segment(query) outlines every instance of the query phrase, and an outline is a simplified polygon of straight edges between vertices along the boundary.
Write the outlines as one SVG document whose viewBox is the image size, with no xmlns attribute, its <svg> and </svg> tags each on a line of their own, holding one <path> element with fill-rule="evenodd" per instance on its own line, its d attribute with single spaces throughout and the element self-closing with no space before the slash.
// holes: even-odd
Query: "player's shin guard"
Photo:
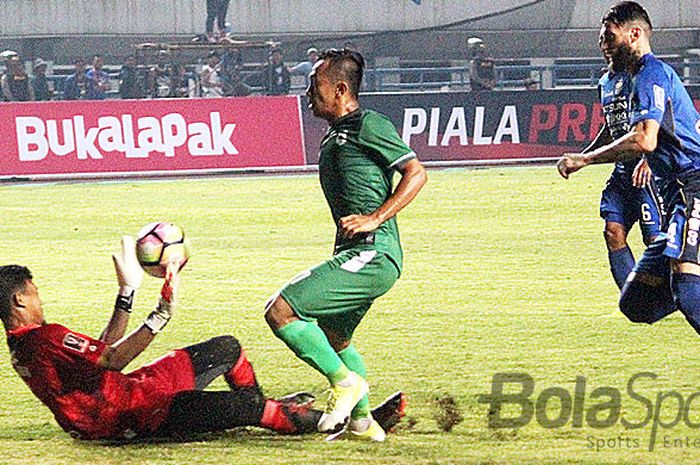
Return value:
<svg viewBox="0 0 700 465">
<path fill-rule="evenodd" d="M 674 273 L 672 279 L 672 284 L 674 296 L 679 309 L 681 310 L 692 327 L 700 334 L 700 276 L 686 273 Z"/>
<path fill-rule="evenodd" d="M 614 251 L 609 251 L 608 256 L 610 265 L 610 269 L 615 282 L 620 290 L 622 289 L 629 275 L 633 271 L 635 264 L 635 260 L 630 248 L 628 246 Z"/>
<path fill-rule="evenodd" d="M 352 342 L 348 347 L 338 353 L 339 356 L 348 369 L 357 373 L 365 379 L 367 372 L 363 359 Z M 370 413 L 369 402 L 368 395 L 365 395 L 352 410 L 351 417 L 353 419 L 366 418 Z"/>
<path fill-rule="evenodd" d="M 631 321 L 637 323 L 646 323 L 651 324 L 674 312 L 676 308 L 669 284 L 665 283 L 655 286 L 635 280 L 626 283 L 623 288 L 619 303 L 619 307 L 623 314 Z"/>
</svg>

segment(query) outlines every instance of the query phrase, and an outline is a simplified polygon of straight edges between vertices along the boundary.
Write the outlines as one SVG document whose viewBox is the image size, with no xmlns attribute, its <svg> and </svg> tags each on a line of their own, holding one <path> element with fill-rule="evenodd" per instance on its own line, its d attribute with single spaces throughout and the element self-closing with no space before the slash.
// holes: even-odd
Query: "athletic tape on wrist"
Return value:
<svg viewBox="0 0 700 465">
<path fill-rule="evenodd" d="M 159 333 L 167 324 L 171 317 L 174 304 L 167 302 L 162 296 L 159 300 L 156 310 L 152 311 L 144 321 L 144 323 L 154 335 Z"/>
<path fill-rule="evenodd" d="M 135 291 L 133 290 L 127 295 L 123 295 L 120 293 L 117 295 L 115 303 L 115 309 L 123 311 L 131 314 Z"/>
<path fill-rule="evenodd" d="M 148 316 L 144 321 L 144 325 L 155 335 L 161 332 L 168 322 L 170 318 L 167 318 L 156 310 L 151 312 Z"/>
</svg>

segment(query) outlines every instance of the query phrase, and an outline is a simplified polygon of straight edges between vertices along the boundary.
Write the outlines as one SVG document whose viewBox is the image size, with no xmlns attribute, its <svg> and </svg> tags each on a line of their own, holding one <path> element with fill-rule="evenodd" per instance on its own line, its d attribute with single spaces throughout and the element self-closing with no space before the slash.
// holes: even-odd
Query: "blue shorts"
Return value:
<svg viewBox="0 0 700 465">
<path fill-rule="evenodd" d="M 607 222 L 613 222 L 622 224 L 628 232 L 635 223 L 639 222 L 644 242 L 648 243 L 655 237 L 659 236 L 664 230 L 663 224 L 664 212 L 663 202 L 657 192 L 654 181 L 644 189 L 633 187 L 630 177 L 623 177 L 614 172 L 608 181 L 601 197 L 600 206 L 600 216 Z"/>
<path fill-rule="evenodd" d="M 659 236 L 645 251 L 642 257 L 635 266 L 635 272 L 647 273 L 656 276 L 665 276 L 669 271 L 670 259 L 700 264 L 700 177 L 687 182 L 680 188 L 681 194 L 675 198 L 668 226 L 667 231 Z"/>
<path fill-rule="evenodd" d="M 669 221 L 664 256 L 684 262 L 700 264 L 700 176 L 687 180 L 680 188 L 681 194 L 675 204 Z"/>
</svg>

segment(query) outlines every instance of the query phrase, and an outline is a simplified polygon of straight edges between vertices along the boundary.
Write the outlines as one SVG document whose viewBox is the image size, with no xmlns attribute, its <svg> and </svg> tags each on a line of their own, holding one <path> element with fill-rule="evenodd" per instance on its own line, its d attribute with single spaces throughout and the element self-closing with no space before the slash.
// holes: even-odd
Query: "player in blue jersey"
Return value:
<svg viewBox="0 0 700 465">
<path fill-rule="evenodd" d="M 627 241 L 628 233 L 635 222 L 639 222 L 644 244 L 649 245 L 661 232 L 664 212 L 663 201 L 658 195 L 653 177 L 646 159 L 620 162 L 616 164 L 603 192 L 600 203 L 600 215 L 605 221 L 604 235 L 608 251 L 608 257 L 612 274 L 618 288 L 622 289 L 635 264 L 635 260 Z M 590 146 L 583 151 L 588 152 L 607 144 L 629 132 L 629 114 L 632 83 L 628 74 L 623 70 L 616 69 L 617 61 L 609 60 L 610 69 L 601 79 L 598 86 L 599 95 L 606 123 Z"/>
<path fill-rule="evenodd" d="M 590 164 L 609 163 L 634 159 L 646 154 L 652 170 L 662 181 L 660 190 L 669 207 L 668 230 L 649 246 L 633 271 L 623 289 L 619 307 L 631 321 L 653 323 L 679 308 L 696 331 L 700 332 L 700 263 L 698 243 L 700 232 L 700 117 L 675 71 L 652 54 L 650 43 L 652 28 L 648 13 L 638 3 L 626 1 L 614 5 L 602 18 L 600 42 L 604 55 L 615 62 L 631 76 L 630 131 L 609 143 L 587 153 L 566 153 L 560 159 L 557 166 L 561 175 L 566 178 L 572 173 Z"/>
</svg>

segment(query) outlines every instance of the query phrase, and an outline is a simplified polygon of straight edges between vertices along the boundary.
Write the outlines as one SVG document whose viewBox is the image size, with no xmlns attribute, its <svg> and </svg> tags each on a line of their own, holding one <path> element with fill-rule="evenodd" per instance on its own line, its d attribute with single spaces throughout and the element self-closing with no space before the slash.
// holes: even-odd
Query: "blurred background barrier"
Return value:
<svg viewBox="0 0 700 465">
<path fill-rule="evenodd" d="M 211 99 L 177 99 L 7 103 L 0 105 L 0 117 L 6 124 L 8 137 L 0 139 L 0 179 L 37 179 L 89 177 L 157 176 L 302 170 L 315 170 L 320 142 L 328 127 L 325 121 L 313 117 L 303 96 L 261 96 Z M 604 121 L 595 89 L 570 89 L 566 90 L 511 90 L 472 92 L 365 93 L 360 97 L 364 107 L 381 111 L 389 117 L 405 140 L 427 164 L 448 165 L 550 162 L 568 150 L 579 150 L 594 138 Z M 690 86 L 689 91 L 700 109 L 700 86 Z"/>
</svg>

